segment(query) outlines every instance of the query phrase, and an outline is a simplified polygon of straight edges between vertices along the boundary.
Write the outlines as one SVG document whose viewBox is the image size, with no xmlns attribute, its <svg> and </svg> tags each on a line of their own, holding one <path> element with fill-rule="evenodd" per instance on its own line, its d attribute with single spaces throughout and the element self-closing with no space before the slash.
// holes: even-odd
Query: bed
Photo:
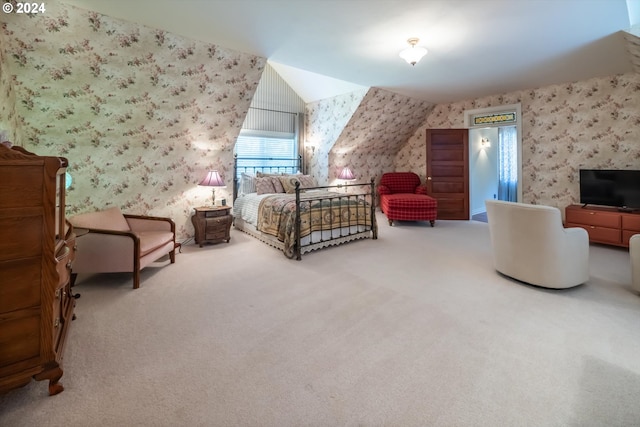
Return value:
<svg viewBox="0 0 640 427">
<path fill-rule="evenodd" d="M 234 227 L 282 251 L 289 258 L 301 260 L 302 254 L 318 249 L 367 238 L 377 239 L 377 225 L 375 220 L 374 191 L 374 181 L 333 186 L 318 186 L 312 177 L 298 173 L 300 163 L 300 159 L 284 159 L 262 158 L 245 159 L 236 157 L 234 164 L 234 180 L 233 207 Z"/>
</svg>

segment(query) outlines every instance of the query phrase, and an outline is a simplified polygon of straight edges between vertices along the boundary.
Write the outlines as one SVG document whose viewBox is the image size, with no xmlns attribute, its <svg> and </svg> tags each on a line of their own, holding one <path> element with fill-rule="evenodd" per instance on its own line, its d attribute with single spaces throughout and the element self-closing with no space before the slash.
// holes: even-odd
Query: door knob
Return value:
<svg viewBox="0 0 640 427">
<path fill-rule="evenodd" d="M 427 180 L 431 180 L 433 179 L 429 176 L 428 178 L 427 176 Z"/>
</svg>

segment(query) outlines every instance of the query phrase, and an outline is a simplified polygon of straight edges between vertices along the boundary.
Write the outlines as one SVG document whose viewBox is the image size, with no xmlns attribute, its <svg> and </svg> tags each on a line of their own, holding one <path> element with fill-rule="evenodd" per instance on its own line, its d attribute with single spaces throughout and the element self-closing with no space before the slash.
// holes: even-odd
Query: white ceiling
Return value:
<svg viewBox="0 0 640 427">
<path fill-rule="evenodd" d="M 377 87 L 434 103 L 448 102 L 632 71 L 632 67 L 621 32 L 635 24 L 639 0 L 134 0 L 62 0 L 66 3 L 236 50 L 265 57 L 306 102 L 329 97 L 361 87 Z M 418 64 L 412 67 L 399 58 L 398 53 L 405 48 L 408 37 L 420 37 L 420 44 L 430 51 Z"/>
</svg>

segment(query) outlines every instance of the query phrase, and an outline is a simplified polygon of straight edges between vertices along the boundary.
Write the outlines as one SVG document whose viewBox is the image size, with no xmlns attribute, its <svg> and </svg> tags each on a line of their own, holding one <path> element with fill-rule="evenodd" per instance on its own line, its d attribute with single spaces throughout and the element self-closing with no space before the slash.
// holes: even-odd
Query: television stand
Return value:
<svg viewBox="0 0 640 427">
<path fill-rule="evenodd" d="M 635 210 L 631 211 L 620 211 L 620 208 L 610 207 L 588 207 L 576 204 L 568 206 L 565 210 L 565 227 L 580 227 L 584 229 L 588 232 L 590 242 L 624 247 L 629 248 L 629 238 L 635 234 L 640 234 L 640 211 Z"/>
<path fill-rule="evenodd" d="M 631 213 L 637 212 L 640 210 L 636 208 L 619 207 L 616 209 L 620 212 Z"/>
</svg>

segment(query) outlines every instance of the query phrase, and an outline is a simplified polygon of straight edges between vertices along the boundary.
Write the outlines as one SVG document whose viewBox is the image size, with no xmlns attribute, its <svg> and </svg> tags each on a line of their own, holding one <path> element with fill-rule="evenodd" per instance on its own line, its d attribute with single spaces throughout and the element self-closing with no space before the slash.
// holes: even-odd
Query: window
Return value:
<svg viewBox="0 0 640 427">
<path fill-rule="evenodd" d="M 238 178 L 240 173 L 244 171 L 252 174 L 254 168 L 260 167 L 268 170 L 273 166 L 273 172 L 282 172 L 291 173 L 298 172 L 299 167 L 298 162 L 293 160 L 284 167 L 282 159 L 298 159 L 298 144 L 294 133 L 266 131 L 246 130 L 242 130 L 236 141 L 235 149 L 235 153 L 238 158 L 237 166 Z"/>
</svg>

